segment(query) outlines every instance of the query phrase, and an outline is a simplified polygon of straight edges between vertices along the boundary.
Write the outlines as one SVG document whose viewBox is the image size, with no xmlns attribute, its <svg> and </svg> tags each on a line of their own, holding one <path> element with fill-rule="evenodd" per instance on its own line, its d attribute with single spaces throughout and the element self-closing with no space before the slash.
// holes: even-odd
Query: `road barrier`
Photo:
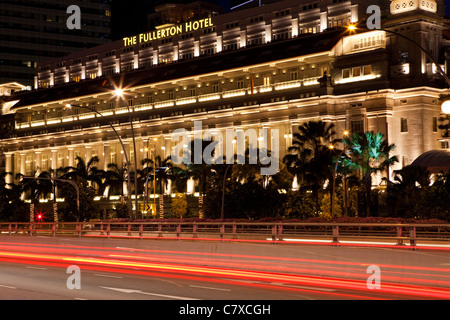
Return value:
<svg viewBox="0 0 450 320">
<path fill-rule="evenodd" d="M 450 224 L 409 224 L 377 223 L 320 223 L 256 222 L 168 222 L 164 221 L 158 222 L 118 222 L 101 221 L 97 222 L 50 223 L 46 222 L 14 223 L 0 223 L 0 233 L 11 235 L 25 235 L 34 236 L 39 235 L 54 236 L 99 237 L 114 238 L 112 237 L 151 239 L 189 239 L 250 240 L 269 241 L 273 242 L 320 241 L 338 244 L 344 241 L 390 241 L 397 245 L 405 245 L 409 241 L 409 246 L 416 247 L 418 243 L 446 243 L 450 246 Z"/>
</svg>

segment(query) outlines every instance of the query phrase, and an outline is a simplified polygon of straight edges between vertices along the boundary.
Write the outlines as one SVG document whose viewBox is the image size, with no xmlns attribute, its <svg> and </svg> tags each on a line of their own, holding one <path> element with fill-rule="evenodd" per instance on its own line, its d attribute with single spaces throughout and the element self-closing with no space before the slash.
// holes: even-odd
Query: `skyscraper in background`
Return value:
<svg viewBox="0 0 450 320">
<path fill-rule="evenodd" d="M 38 64 L 54 58 L 61 57 L 80 50 L 104 44 L 111 41 L 111 0 L 42 0 L 38 2 L 30 0 L 0 0 L 0 83 L 11 82 L 19 82 L 28 86 L 32 86 L 36 72 L 36 68 Z M 70 5 L 77 5 L 81 10 L 81 29 L 70 30 L 67 26 L 67 19 L 72 15 L 66 11 Z"/>
</svg>

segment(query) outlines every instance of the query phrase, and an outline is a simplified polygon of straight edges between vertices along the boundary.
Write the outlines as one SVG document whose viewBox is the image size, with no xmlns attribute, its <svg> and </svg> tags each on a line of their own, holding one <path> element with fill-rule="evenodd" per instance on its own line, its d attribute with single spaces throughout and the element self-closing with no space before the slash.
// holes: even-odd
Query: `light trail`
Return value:
<svg viewBox="0 0 450 320">
<path fill-rule="evenodd" d="M 171 251 L 167 250 L 147 250 L 137 249 L 139 254 L 129 254 L 130 248 L 115 248 L 81 247 L 57 245 L 33 245 L 22 243 L 7 246 L 2 242 L 0 254 L 0 261 L 42 265 L 47 265 L 63 267 L 73 264 L 81 265 L 85 268 L 94 268 L 108 272 L 119 272 L 135 274 L 135 269 L 153 276 L 168 276 L 182 278 L 188 274 L 192 276 L 199 277 L 204 281 L 216 281 L 220 278 L 224 278 L 241 281 L 253 281 L 269 283 L 268 288 L 280 290 L 280 286 L 269 285 L 272 283 L 279 283 L 293 285 L 309 286 L 313 288 L 331 288 L 354 291 L 362 293 L 368 292 L 366 281 L 365 267 L 368 263 L 294 258 L 279 258 L 275 261 L 270 257 L 251 255 L 237 255 L 216 253 Z M 383 275 L 384 282 L 381 289 L 377 293 L 436 299 L 450 299 L 450 290 L 441 286 L 449 286 L 450 282 L 443 280 L 433 280 Z M 450 270 L 445 268 L 433 268 L 412 266 L 378 265 L 382 268 L 419 270 L 422 276 L 436 276 L 425 272 L 442 272 L 447 277 Z M 281 268 L 283 272 L 271 272 L 279 263 L 301 263 L 301 265 L 288 265 Z M 197 260 L 208 255 L 209 266 L 197 265 L 204 263 L 206 259 Z M 400 284 L 392 281 L 408 281 L 416 284 Z M 4 251 L 7 247 L 15 249 L 13 251 Z M 226 261 L 226 258 L 232 258 L 238 261 Z M 156 253 L 164 255 L 158 256 L 147 256 Z M 179 263 L 180 258 L 184 258 L 183 264 Z M 53 249 L 55 253 L 44 253 Z M 427 286 L 417 285 L 417 283 L 427 284 Z M 335 295 L 339 294 L 334 292 L 328 294 Z M 340 266 L 346 269 L 339 270 Z M 417 277 L 417 274 L 409 273 Z M 281 289 L 286 290 L 286 286 Z"/>
</svg>

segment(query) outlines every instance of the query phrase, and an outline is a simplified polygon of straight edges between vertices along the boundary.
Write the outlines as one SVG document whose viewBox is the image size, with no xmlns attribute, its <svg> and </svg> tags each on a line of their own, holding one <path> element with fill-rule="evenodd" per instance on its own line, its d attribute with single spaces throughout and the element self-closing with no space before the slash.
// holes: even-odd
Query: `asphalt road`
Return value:
<svg viewBox="0 0 450 320">
<path fill-rule="evenodd" d="M 95 239 L 56 237 L 0 236 L 0 300 L 137 300 L 178 301 L 175 313 L 187 303 L 192 306 L 207 301 L 221 301 L 221 306 L 214 312 L 219 313 L 245 311 L 239 310 L 223 309 L 227 301 L 247 303 L 251 305 L 246 311 L 262 311 L 253 305 L 259 301 L 261 305 L 270 300 L 290 301 L 309 300 L 357 300 L 388 299 L 401 300 L 450 299 L 450 250 L 409 250 L 405 248 L 363 247 L 299 244 L 242 243 L 168 240 L 106 239 Z M 201 312 L 207 309 L 192 310 Z"/>
</svg>

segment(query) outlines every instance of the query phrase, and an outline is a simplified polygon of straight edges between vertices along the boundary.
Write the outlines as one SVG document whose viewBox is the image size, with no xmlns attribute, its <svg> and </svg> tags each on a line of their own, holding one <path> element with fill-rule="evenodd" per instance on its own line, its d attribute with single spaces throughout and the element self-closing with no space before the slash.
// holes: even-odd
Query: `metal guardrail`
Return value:
<svg viewBox="0 0 450 320">
<path fill-rule="evenodd" d="M 36 222 L 24 223 L 0 223 L 0 233 L 12 235 L 27 235 L 32 236 L 37 235 L 58 236 L 62 235 L 79 237 L 88 236 L 147 238 L 165 238 L 169 239 L 194 238 L 236 239 L 280 241 L 304 239 L 314 240 L 321 239 L 330 240 L 334 243 L 347 239 L 381 241 L 394 241 L 397 245 L 402 245 L 409 241 L 410 246 L 416 246 L 418 242 L 447 242 L 450 246 L 450 224 L 413 224 L 361 223 L 308 223 L 270 222 L 266 223 L 254 222 L 164 222 L 119 222 L 99 221 L 101 222 L 57 223 Z"/>
</svg>

